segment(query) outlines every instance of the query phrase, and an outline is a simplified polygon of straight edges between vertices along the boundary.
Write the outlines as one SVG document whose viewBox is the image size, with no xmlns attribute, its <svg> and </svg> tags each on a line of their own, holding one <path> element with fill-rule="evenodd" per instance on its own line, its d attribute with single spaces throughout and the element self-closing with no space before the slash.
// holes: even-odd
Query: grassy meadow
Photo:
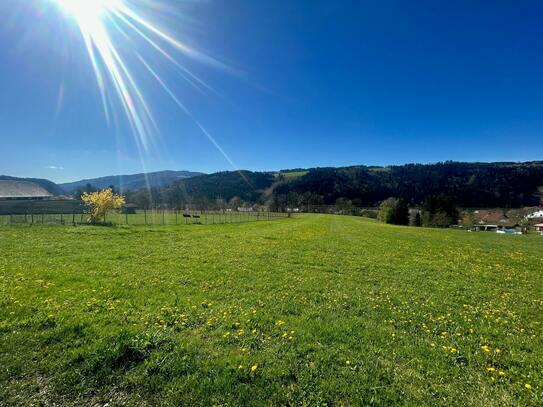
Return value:
<svg viewBox="0 0 543 407">
<path fill-rule="evenodd" d="M 517 236 L 390 226 L 361 218 L 327 215 L 298 215 L 292 218 L 248 223 L 216 225 L 126 226 L 108 227 L 45 225 L 0 227 L 0 405 L 223 405 L 264 405 L 543 406 L 543 236 Z"/>
</svg>

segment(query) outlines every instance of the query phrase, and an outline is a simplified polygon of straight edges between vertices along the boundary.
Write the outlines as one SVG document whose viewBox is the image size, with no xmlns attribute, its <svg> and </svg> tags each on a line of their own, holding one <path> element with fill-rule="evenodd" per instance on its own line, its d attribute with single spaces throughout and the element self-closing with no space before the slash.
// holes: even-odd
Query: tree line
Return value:
<svg viewBox="0 0 543 407">
<path fill-rule="evenodd" d="M 435 164 L 413 164 L 383 167 L 358 166 L 338 168 L 319 168 L 291 171 L 296 176 L 288 176 L 288 170 L 279 173 L 243 171 L 231 171 L 199 176 L 178 181 L 169 186 L 124 192 L 126 202 L 142 208 L 164 207 L 171 208 L 182 208 L 188 205 L 208 209 L 241 206 L 262 205 L 274 210 L 332 205 L 346 210 L 350 207 L 376 207 L 389 198 L 394 197 L 410 208 L 418 207 L 423 209 L 419 215 L 421 224 L 444 224 L 456 215 L 452 208 L 479 208 L 492 207 L 515 208 L 540 204 L 541 195 L 538 189 L 543 185 L 543 162 L 511 163 L 470 163 L 444 162 Z"/>
</svg>

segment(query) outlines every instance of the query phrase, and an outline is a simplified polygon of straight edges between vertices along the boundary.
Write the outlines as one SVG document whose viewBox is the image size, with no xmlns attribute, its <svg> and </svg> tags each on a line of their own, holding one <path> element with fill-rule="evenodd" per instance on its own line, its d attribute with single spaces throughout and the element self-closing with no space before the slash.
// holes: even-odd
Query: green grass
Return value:
<svg viewBox="0 0 543 407">
<path fill-rule="evenodd" d="M 542 363 L 543 359 L 543 237 L 535 235 L 517 236 L 386 226 L 361 218 L 320 215 L 303 215 L 288 219 L 223 225 L 97 227 L 85 226 L 16 226 L 0 228 L 0 405 L 88 405 L 109 403 L 113 405 L 395 405 L 420 406 L 460 405 L 481 406 L 542 405 L 543 397 Z"/>
<path fill-rule="evenodd" d="M 310 171 L 305 170 L 303 171 L 288 171 L 276 173 L 276 176 L 282 175 L 287 179 L 292 179 L 296 178 L 301 177 L 307 174 Z"/>
<path fill-rule="evenodd" d="M 135 214 L 123 214 L 118 211 L 110 211 L 106 217 L 106 222 L 118 225 L 184 225 L 197 223 L 206 225 L 215 224 L 248 222 L 280 219 L 288 216 L 287 214 L 274 212 L 246 212 L 196 211 L 191 211 L 190 214 L 199 216 L 199 218 L 187 218 L 183 217 L 183 211 L 161 210 L 147 210 L 149 211 L 138 210 Z M 88 214 L 81 213 L 75 214 L 63 214 L 47 213 L 45 214 L 0 215 L 0 226 L 6 225 L 23 224 L 35 224 L 39 225 L 50 224 L 87 224 Z"/>
</svg>

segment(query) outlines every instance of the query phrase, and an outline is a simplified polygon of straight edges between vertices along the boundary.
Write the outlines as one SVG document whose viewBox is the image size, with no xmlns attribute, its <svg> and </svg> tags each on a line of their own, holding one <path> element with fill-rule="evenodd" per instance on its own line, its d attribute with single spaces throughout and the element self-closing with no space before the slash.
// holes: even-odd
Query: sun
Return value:
<svg viewBox="0 0 543 407">
<path fill-rule="evenodd" d="M 78 23 L 82 25 L 91 25 L 102 19 L 108 11 L 113 10 L 118 4 L 119 0 L 53 0 L 58 5 L 67 13 L 77 20 Z"/>
<path fill-rule="evenodd" d="M 212 57 L 196 50 L 166 32 L 153 22 L 153 17 L 158 10 L 167 9 L 166 5 L 173 0 L 44 0 L 59 10 L 67 20 L 71 20 L 77 26 L 83 40 L 98 86 L 107 123 L 111 124 L 112 117 L 117 124 L 118 112 L 123 112 L 135 138 L 139 152 L 149 152 L 158 131 L 158 126 L 152 113 L 149 101 L 140 87 L 134 67 L 134 61 L 140 61 L 139 71 L 147 72 L 182 111 L 190 117 L 201 131 L 235 169 L 235 165 L 213 138 L 195 118 L 152 66 L 164 62 L 172 64 L 178 74 L 190 84 L 200 91 L 213 90 L 210 86 L 177 60 L 176 56 L 195 60 L 210 66 L 230 71 L 229 67 Z M 156 57 L 152 61 L 145 58 L 150 52 L 154 52 Z M 128 41 L 118 41 L 120 31 Z M 132 63 L 128 63 L 127 58 L 131 58 Z"/>
</svg>

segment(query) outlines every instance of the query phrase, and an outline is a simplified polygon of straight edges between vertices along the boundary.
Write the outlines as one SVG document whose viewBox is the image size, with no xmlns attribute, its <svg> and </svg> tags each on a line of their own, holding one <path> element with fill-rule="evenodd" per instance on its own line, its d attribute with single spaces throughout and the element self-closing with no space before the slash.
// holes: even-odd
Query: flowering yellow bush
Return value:
<svg viewBox="0 0 543 407">
<path fill-rule="evenodd" d="M 96 223 L 100 221 L 104 221 L 108 210 L 113 209 L 119 209 L 124 205 L 125 201 L 124 197 L 120 195 L 114 194 L 111 188 L 100 191 L 91 193 L 84 193 L 81 197 L 89 209 L 89 214 L 88 223 Z"/>
</svg>

